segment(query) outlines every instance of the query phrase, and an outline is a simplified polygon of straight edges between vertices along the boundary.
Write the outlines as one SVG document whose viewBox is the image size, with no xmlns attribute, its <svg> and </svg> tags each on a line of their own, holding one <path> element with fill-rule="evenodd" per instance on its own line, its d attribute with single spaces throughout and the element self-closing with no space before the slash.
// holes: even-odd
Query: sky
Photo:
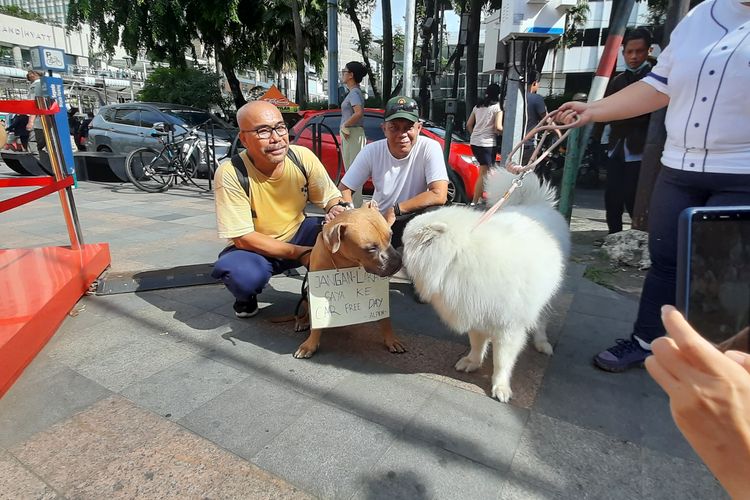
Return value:
<svg viewBox="0 0 750 500">
<path fill-rule="evenodd" d="M 403 29 L 406 9 L 406 0 L 391 0 L 391 6 L 393 26 L 394 33 L 396 31 L 396 27 L 399 26 Z M 381 1 L 377 0 L 372 22 L 372 31 L 374 36 L 378 38 L 382 36 L 382 18 Z M 460 18 L 452 11 L 445 11 L 445 22 L 448 33 L 454 33 L 459 31 Z"/>
</svg>

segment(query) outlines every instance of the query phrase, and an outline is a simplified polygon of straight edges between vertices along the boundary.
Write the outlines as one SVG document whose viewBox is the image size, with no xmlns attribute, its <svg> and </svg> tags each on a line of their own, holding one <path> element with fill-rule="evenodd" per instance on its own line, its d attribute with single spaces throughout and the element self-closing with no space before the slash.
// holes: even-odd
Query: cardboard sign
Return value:
<svg viewBox="0 0 750 500">
<path fill-rule="evenodd" d="M 389 279 L 376 276 L 367 272 L 361 267 L 354 267 L 345 269 L 308 272 L 307 276 L 309 291 L 309 305 L 311 328 L 325 328 L 343 326 L 373 321 L 389 317 Z"/>
</svg>

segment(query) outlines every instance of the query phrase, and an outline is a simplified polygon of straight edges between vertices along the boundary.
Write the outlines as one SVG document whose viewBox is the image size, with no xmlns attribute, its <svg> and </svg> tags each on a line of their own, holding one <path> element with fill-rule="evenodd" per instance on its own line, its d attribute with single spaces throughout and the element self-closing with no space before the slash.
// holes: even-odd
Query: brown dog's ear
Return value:
<svg viewBox="0 0 750 500">
<path fill-rule="evenodd" d="M 324 243 L 332 253 L 336 253 L 339 249 L 343 238 L 344 237 L 347 224 L 343 223 L 339 223 L 337 224 L 333 224 L 330 229 L 326 227 L 323 234 Z"/>
<path fill-rule="evenodd" d="M 370 201 L 366 203 L 366 205 L 369 208 L 376 210 L 378 210 L 379 207 L 377 201 L 373 200 Z"/>
</svg>

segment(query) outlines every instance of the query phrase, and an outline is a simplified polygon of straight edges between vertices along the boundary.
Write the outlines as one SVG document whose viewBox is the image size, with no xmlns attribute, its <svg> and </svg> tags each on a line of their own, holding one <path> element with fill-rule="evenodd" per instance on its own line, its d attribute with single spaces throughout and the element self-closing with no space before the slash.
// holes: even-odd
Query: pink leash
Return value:
<svg viewBox="0 0 750 500">
<path fill-rule="evenodd" d="M 511 186 L 501 198 L 480 217 L 473 229 L 490 219 L 502 206 L 516 189 L 522 186 L 524 177 L 535 170 L 541 162 L 557 147 L 566 139 L 569 134 L 571 129 L 576 127 L 579 120 L 577 116 L 572 123 L 565 125 L 560 125 L 556 124 L 553 118 L 557 114 L 557 110 L 549 113 L 540 121 L 538 125 L 531 130 L 517 143 L 508 156 L 510 159 L 522 147 L 524 143 L 532 138 L 539 132 L 543 133 L 526 165 L 516 165 L 509 161 L 506 165 L 506 169 L 513 173 L 519 174 L 519 176 L 513 180 Z M 542 152 L 543 145 L 548 134 L 554 130 L 566 130 L 554 144 Z"/>
</svg>

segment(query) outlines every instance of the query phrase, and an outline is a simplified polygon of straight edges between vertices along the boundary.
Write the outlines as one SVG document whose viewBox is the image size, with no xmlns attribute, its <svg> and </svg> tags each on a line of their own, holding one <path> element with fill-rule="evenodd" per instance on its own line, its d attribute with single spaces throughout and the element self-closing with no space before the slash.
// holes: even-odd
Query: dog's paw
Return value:
<svg viewBox="0 0 750 500">
<path fill-rule="evenodd" d="M 512 391 L 509 384 L 505 383 L 495 383 L 492 387 L 492 397 L 497 399 L 501 402 L 506 403 L 512 398 Z"/>
<path fill-rule="evenodd" d="M 309 358 L 317 351 L 319 345 L 313 344 L 309 344 L 306 342 L 301 344 L 293 356 L 298 359 Z"/>
<path fill-rule="evenodd" d="M 386 346 L 391 353 L 405 353 L 407 350 L 404 344 L 397 338 L 393 337 L 392 339 L 386 340 L 384 342 Z"/>
<path fill-rule="evenodd" d="M 535 349 L 540 353 L 550 356 L 553 354 L 553 349 L 551 345 L 548 341 L 544 340 L 545 341 L 534 342 Z"/>
<path fill-rule="evenodd" d="M 304 332 L 310 329 L 310 324 L 308 320 L 306 319 L 296 319 L 295 322 L 295 326 L 294 331 L 298 333 L 300 332 Z"/>
<path fill-rule="evenodd" d="M 471 359 L 469 355 L 463 357 L 455 364 L 455 368 L 457 371 L 461 371 L 469 373 L 475 371 L 481 367 L 481 363 Z"/>
</svg>

